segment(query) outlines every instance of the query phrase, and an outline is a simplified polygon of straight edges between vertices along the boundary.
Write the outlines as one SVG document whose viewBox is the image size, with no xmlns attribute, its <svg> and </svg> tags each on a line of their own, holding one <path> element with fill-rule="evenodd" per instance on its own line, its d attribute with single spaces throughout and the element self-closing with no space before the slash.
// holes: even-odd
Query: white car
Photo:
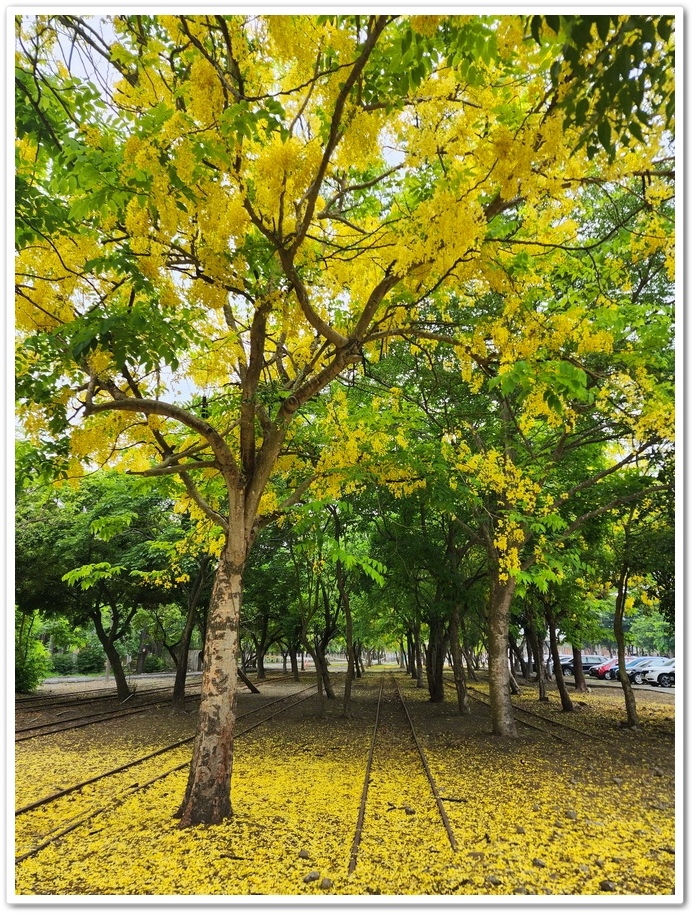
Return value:
<svg viewBox="0 0 696 916">
<path fill-rule="evenodd" d="M 659 665 L 647 669 L 642 673 L 644 682 L 648 684 L 655 684 L 664 687 L 673 687 L 675 683 L 675 659 L 669 659 Z"/>
</svg>

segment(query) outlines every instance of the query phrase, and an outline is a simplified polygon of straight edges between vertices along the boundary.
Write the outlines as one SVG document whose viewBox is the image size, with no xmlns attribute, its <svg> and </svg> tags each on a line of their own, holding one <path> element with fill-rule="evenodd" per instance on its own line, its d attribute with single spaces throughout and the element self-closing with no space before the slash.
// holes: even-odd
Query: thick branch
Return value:
<svg viewBox="0 0 696 916">
<path fill-rule="evenodd" d="M 204 499 L 193 483 L 189 475 L 184 472 L 181 476 L 186 488 L 188 494 L 195 503 L 213 522 L 221 527 L 226 535 L 229 530 L 228 521 L 219 513 L 214 510 Z"/>
<path fill-rule="evenodd" d="M 92 403 L 91 392 L 88 392 L 88 399 L 85 405 L 85 416 L 115 410 L 163 416 L 177 421 L 198 433 L 209 442 L 222 473 L 229 482 L 236 483 L 238 472 L 237 464 L 226 442 L 215 429 L 202 419 L 177 406 L 166 402 L 143 398 L 128 397 L 113 386 L 112 391 L 113 400 L 108 402 Z"/>
</svg>

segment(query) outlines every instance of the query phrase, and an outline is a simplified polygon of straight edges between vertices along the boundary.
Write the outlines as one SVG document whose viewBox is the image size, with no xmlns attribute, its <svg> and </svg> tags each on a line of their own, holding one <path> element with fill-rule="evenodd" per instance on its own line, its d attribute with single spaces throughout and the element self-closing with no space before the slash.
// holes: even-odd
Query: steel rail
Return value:
<svg viewBox="0 0 696 916">
<path fill-rule="evenodd" d="M 176 772 L 190 766 L 190 761 L 186 761 L 157 776 L 145 782 L 131 787 L 119 796 L 111 800 L 110 804 L 94 810 L 80 820 L 72 824 L 21 855 L 14 858 L 16 865 L 36 854 L 56 841 L 86 823 L 94 817 L 102 813 L 113 810 L 123 803 L 134 793 L 142 790 Z M 235 734 L 235 739 L 242 737 L 283 712 L 305 701 L 311 697 L 303 697 L 293 703 L 289 703 L 255 723 Z M 315 691 L 315 685 L 298 692 L 302 693 L 308 690 Z M 194 740 L 192 736 L 189 740 Z"/>
<path fill-rule="evenodd" d="M 85 725 L 94 722 L 105 721 L 111 718 L 117 718 L 123 715 L 133 714 L 142 710 L 163 704 L 164 698 L 162 698 L 138 704 L 136 708 L 132 708 L 125 711 L 115 710 L 106 712 L 102 711 L 88 713 L 59 721 L 48 722 L 21 727 L 15 730 L 15 735 L 19 735 L 24 733 L 41 729 L 53 729 L 53 731 L 44 732 L 44 734 L 52 734 L 58 731 L 66 731 L 78 726 L 70 726 L 63 728 L 68 723 L 79 722 L 85 719 L 91 719 Z M 185 695 L 185 699 L 197 699 L 201 693 L 190 693 Z M 30 737 L 42 737 L 40 735 Z"/>
<path fill-rule="evenodd" d="M 23 814 L 63 797 L 100 780 L 124 771 L 143 762 L 168 752 L 193 740 L 196 735 L 192 735 L 164 747 L 142 757 L 73 785 L 15 810 L 15 817 Z M 237 716 L 237 721 L 243 719 L 271 706 L 283 702 L 288 697 L 282 697 L 271 701 Z M 312 685 L 296 692 L 290 696 L 294 697 L 307 690 L 314 690 L 316 686 Z"/>
<path fill-rule="evenodd" d="M 38 711 L 55 707 L 79 705 L 86 703 L 92 700 L 118 701 L 118 697 L 113 691 L 113 686 L 106 686 L 83 691 L 78 691 L 26 697 L 22 696 L 15 697 L 15 707 L 25 711 Z M 172 690 L 173 684 L 157 687 L 146 687 L 141 690 L 133 689 L 129 697 L 134 695 L 143 696 L 156 692 Z M 187 679 L 187 686 L 195 687 L 200 685 L 193 683 L 193 678 L 200 676 L 198 672 L 189 672 Z"/>
<path fill-rule="evenodd" d="M 458 851 L 458 846 L 447 814 L 444 808 L 441 797 L 434 780 L 428 763 L 420 742 L 417 736 L 414 724 L 405 701 L 395 677 L 393 676 L 394 684 L 411 729 L 411 732 L 432 791 L 436 801 L 441 818 L 449 839 L 453 851 Z"/>
<path fill-rule="evenodd" d="M 29 730 L 36 731 L 43 728 L 44 730 L 37 734 L 23 735 L 15 739 L 15 743 L 18 743 L 81 728 L 124 717 L 140 714 L 147 711 L 152 706 L 160 705 L 156 702 L 133 709 L 120 711 L 101 716 L 97 718 L 92 717 L 88 721 L 62 727 L 42 726 L 34 726 Z"/>
<path fill-rule="evenodd" d="M 161 704 L 163 700 L 155 700 L 150 702 L 139 704 L 137 708 L 122 712 L 118 711 L 89 713 L 59 722 L 52 722 L 27 726 L 15 730 L 15 735 L 42 730 L 39 734 L 26 735 L 15 739 L 16 742 L 24 741 L 46 736 L 77 728 L 85 727 L 91 724 L 107 721 L 127 715 L 136 714 L 147 708 Z M 149 690 L 138 694 L 133 693 L 121 703 L 125 702 L 135 696 L 142 698 L 154 692 L 171 691 L 171 686 Z M 185 694 L 185 699 L 198 699 L 200 695 L 199 685 L 192 685 L 192 690 L 197 691 Z M 289 679 L 293 675 L 285 675 L 281 677 L 268 678 L 260 683 L 270 684 Z M 64 727 L 67 722 L 78 722 L 83 719 L 90 719 L 78 725 L 68 725 Z"/>
<path fill-rule="evenodd" d="M 554 720 L 539 713 L 528 710 L 516 704 L 511 703 L 514 710 L 525 715 L 537 718 L 563 729 L 563 728 L 587 737 L 597 740 L 599 736 L 590 733 L 571 725 Z M 549 730 L 525 721 L 519 720 L 522 725 L 529 728 L 540 731 L 550 736 L 556 740 L 563 742 L 565 739 Z M 490 699 L 481 699 L 481 701 L 490 705 Z M 481 693 L 475 688 L 468 688 L 476 693 Z"/>
<path fill-rule="evenodd" d="M 348 868 L 348 874 L 350 874 L 355 870 L 357 863 L 357 857 L 362 833 L 371 773 L 374 752 L 379 720 L 381 702 L 384 684 L 384 675 L 380 684 L 377 705 L 376 715 L 366 769 L 358 817 L 353 842 L 351 849 L 351 856 Z"/>
</svg>

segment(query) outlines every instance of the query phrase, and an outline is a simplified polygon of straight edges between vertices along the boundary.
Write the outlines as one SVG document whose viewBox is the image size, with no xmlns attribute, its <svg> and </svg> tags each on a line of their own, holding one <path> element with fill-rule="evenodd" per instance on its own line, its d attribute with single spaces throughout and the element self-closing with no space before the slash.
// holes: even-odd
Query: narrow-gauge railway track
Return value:
<svg viewBox="0 0 696 916">
<path fill-rule="evenodd" d="M 133 694 L 127 699 L 133 699 L 135 705 L 129 709 L 123 710 L 119 708 L 109 711 L 92 712 L 66 719 L 59 716 L 60 721 L 55 721 L 24 726 L 15 730 L 16 742 L 19 742 L 84 727 L 89 725 L 137 714 L 147 709 L 165 702 L 164 698 L 145 703 L 140 701 L 155 693 L 166 692 L 171 693 L 171 686 L 140 693 Z M 200 696 L 200 685 L 193 685 L 192 690 L 196 692 L 186 692 L 186 699 L 198 700 Z M 281 677 L 279 678 L 269 678 L 261 682 L 268 685 L 289 678 Z M 96 702 L 102 703 L 101 698 L 97 700 L 91 699 L 78 705 Z M 120 701 L 119 707 L 123 705 L 124 701 Z M 116 698 L 111 698 L 112 704 Z"/>
<path fill-rule="evenodd" d="M 118 705 L 122 705 L 135 699 L 140 699 L 160 694 L 171 694 L 173 690 L 173 683 L 167 685 L 142 689 L 134 687 L 130 695 L 121 701 L 113 692 L 113 688 L 104 688 L 97 690 L 64 694 L 48 695 L 41 697 L 15 697 L 15 711 L 26 715 L 66 707 L 78 707 L 94 703 Z M 199 673 L 195 672 L 187 678 L 186 689 L 201 689 L 201 677 Z M 255 683 L 260 686 L 291 679 L 292 674 L 277 676 L 269 676 Z"/>
<path fill-rule="evenodd" d="M 366 768 L 361 799 L 348 869 L 350 875 L 357 866 L 359 851 L 365 825 L 365 819 L 369 798 L 369 792 L 373 779 L 373 766 L 380 728 L 380 720 L 385 706 L 389 701 L 384 702 L 384 678 L 382 678 L 379 688 L 376 713 Z M 406 703 L 397 682 L 396 677 L 391 676 L 393 694 L 408 723 L 409 732 L 416 749 L 432 795 L 435 801 L 441 821 L 452 849 L 457 852 L 458 847 L 456 839 L 429 766 Z"/>
<path fill-rule="evenodd" d="M 33 739 L 43 737 L 108 721 L 140 714 L 153 707 L 162 705 L 163 700 L 155 700 L 147 703 L 142 703 L 133 708 L 113 711 L 106 713 L 93 713 L 56 723 L 28 726 L 16 730 L 16 743 Z M 197 699 L 201 694 L 186 694 L 187 699 Z M 27 735 L 26 732 L 34 732 Z"/>
<path fill-rule="evenodd" d="M 121 794 L 112 798 L 109 804 L 93 810 L 69 824 L 62 831 L 45 838 L 42 842 L 15 858 L 16 865 L 34 855 L 51 844 L 84 824 L 95 816 L 118 806 L 135 792 L 141 790 L 170 775 L 189 766 L 191 761 L 188 759 L 144 782 L 132 784 Z M 79 791 L 85 787 L 123 772 L 154 758 L 170 752 L 193 741 L 195 734 L 121 766 L 97 775 L 65 789 L 23 806 L 15 811 L 16 818 Z M 253 716 L 272 706 L 283 705 L 279 708 L 243 728 L 235 731 L 235 739 L 239 738 L 291 708 L 309 699 L 316 691 L 316 685 L 310 685 L 290 695 L 273 700 L 238 716 L 237 721 Z"/>
<path fill-rule="evenodd" d="M 555 719 L 519 706 L 518 704 L 512 703 L 512 707 L 517 713 L 544 721 L 558 728 L 567 730 L 584 737 L 588 737 L 594 740 L 598 740 L 599 736 L 564 722 L 560 722 Z M 561 742 L 565 741 L 564 738 L 547 729 L 529 722 L 526 722 L 516 717 L 519 722 L 526 727 L 539 731 Z M 475 694 L 475 699 L 490 706 L 490 700 L 486 694 L 472 687 L 468 687 L 469 694 Z M 445 680 L 445 685 L 456 690 L 456 685 L 449 681 Z"/>
<path fill-rule="evenodd" d="M 65 693 L 53 693 L 36 696 L 23 696 L 15 697 L 15 708 L 24 712 L 41 711 L 45 709 L 84 705 L 90 701 L 109 702 L 126 702 L 126 700 L 119 700 L 112 685 L 83 691 L 73 691 Z M 173 683 L 162 686 L 138 689 L 138 685 L 134 685 L 131 693 L 127 699 L 135 695 L 142 696 L 173 690 Z M 200 686 L 199 674 L 195 672 L 188 675 L 186 686 Z M 198 679 L 198 683 L 193 682 Z"/>
</svg>

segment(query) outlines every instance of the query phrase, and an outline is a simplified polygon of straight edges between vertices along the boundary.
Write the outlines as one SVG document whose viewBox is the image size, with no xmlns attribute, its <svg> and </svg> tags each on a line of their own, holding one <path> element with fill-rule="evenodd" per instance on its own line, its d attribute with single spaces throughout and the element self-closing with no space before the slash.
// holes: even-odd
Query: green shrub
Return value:
<svg viewBox="0 0 696 916">
<path fill-rule="evenodd" d="M 105 670 L 106 658 L 103 648 L 96 646 L 86 646 L 78 652 L 76 666 L 78 672 L 82 674 L 99 673 Z"/>
<path fill-rule="evenodd" d="M 54 654 L 51 659 L 52 668 L 55 673 L 61 675 L 72 675 L 76 672 L 75 659 L 71 653 Z"/>
<path fill-rule="evenodd" d="M 156 655 L 147 655 L 143 663 L 143 671 L 146 673 L 156 673 L 165 670 L 167 666 L 163 659 Z"/>
<path fill-rule="evenodd" d="M 34 691 L 50 673 L 51 667 L 49 653 L 38 640 L 29 640 L 21 648 L 16 645 L 15 654 L 15 692 L 20 693 L 28 693 Z"/>
</svg>

